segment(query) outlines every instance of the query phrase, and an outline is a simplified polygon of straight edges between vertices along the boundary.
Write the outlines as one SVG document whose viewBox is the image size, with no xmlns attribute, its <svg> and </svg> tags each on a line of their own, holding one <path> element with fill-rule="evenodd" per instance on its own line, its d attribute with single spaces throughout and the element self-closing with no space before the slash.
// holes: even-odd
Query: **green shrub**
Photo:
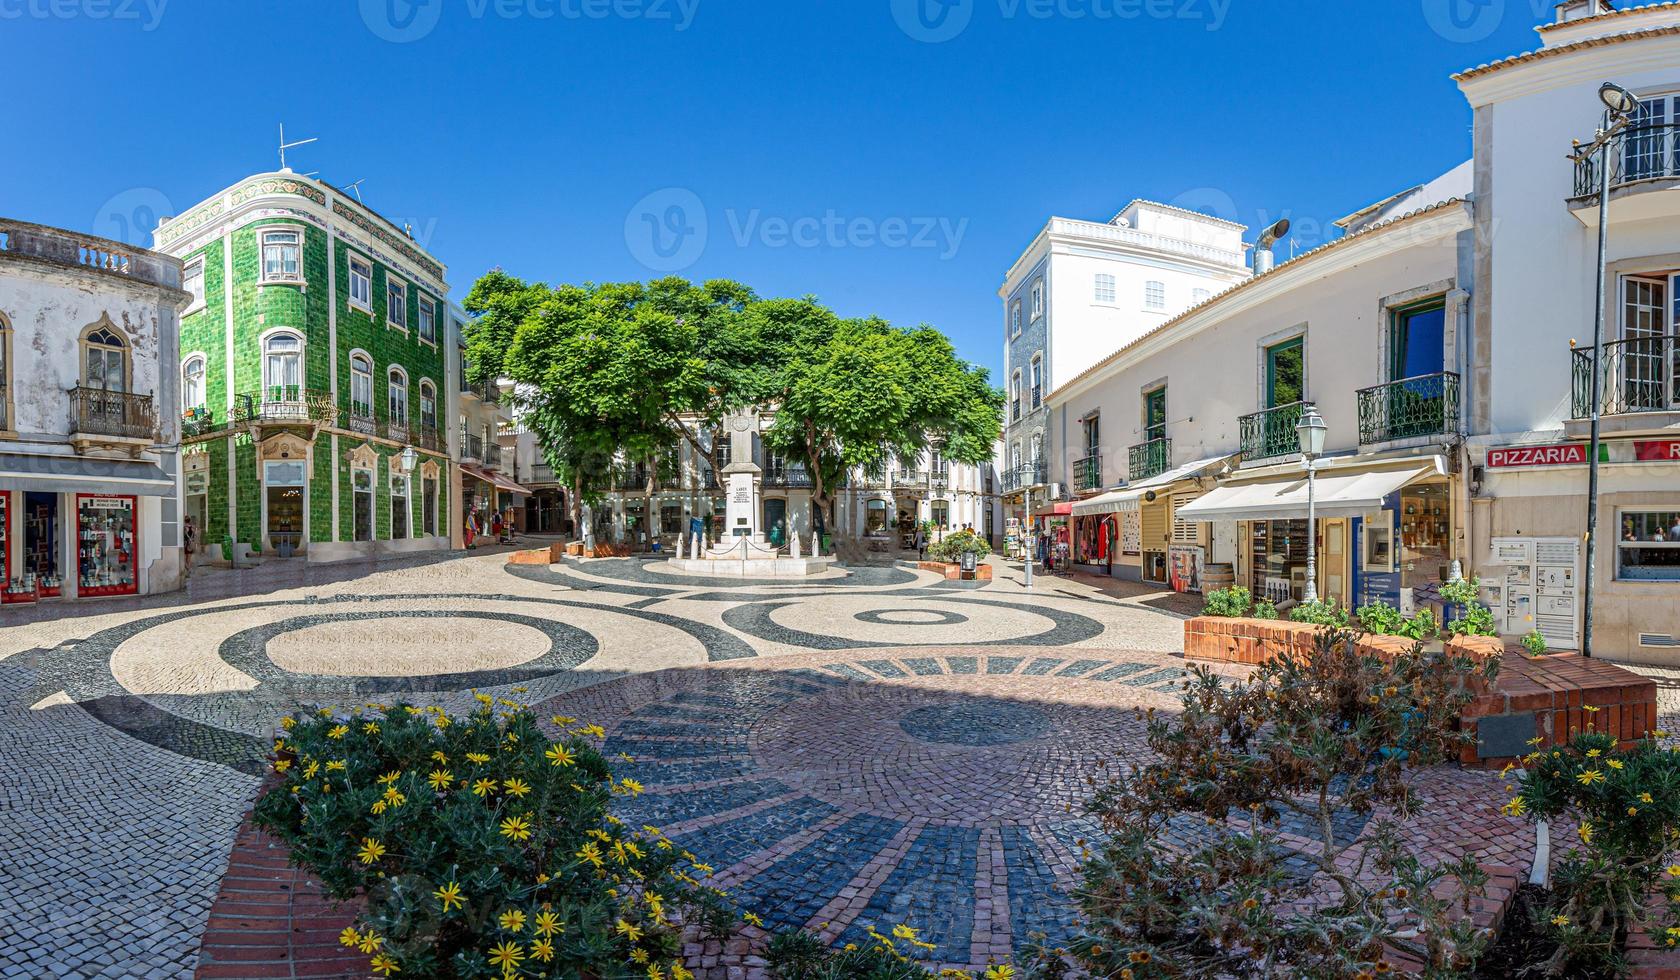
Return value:
<svg viewBox="0 0 1680 980">
<path fill-rule="evenodd" d="M 1275 620 L 1279 618 L 1279 613 L 1275 603 L 1269 597 L 1261 597 L 1255 601 L 1254 607 L 1251 615 L 1254 618 Z"/>
<path fill-rule="evenodd" d="M 1664 749 L 1655 741 L 1667 733 L 1655 733 L 1628 751 L 1619 751 L 1617 736 L 1603 731 L 1577 734 L 1567 745 L 1527 755 L 1518 795 L 1504 807 L 1509 815 L 1528 813 L 1535 819 L 1574 818 L 1578 823 L 1580 846 L 1569 849 L 1556 868 L 1546 918 L 1560 946 L 1543 967 L 1551 975 L 1577 975 L 1606 971 L 1618 974 L 1626 969 L 1621 947 L 1627 933 L 1637 925 L 1669 946 L 1680 945 L 1680 865 L 1672 854 L 1680 836 L 1680 753 Z M 1655 892 L 1667 900 L 1650 907 L 1646 899 Z"/>
<path fill-rule="evenodd" d="M 1290 610 L 1290 621 L 1345 629 L 1349 624 L 1348 611 L 1333 599 L 1299 603 Z"/>
<path fill-rule="evenodd" d="M 1241 585 L 1215 590 L 1206 594 L 1202 615 L 1221 617 L 1243 617 L 1248 615 L 1253 604 L 1250 591 Z"/>
<path fill-rule="evenodd" d="M 1496 636 L 1497 631 L 1492 612 L 1480 602 L 1479 580 L 1473 577 L 1445 583 L 1440 588 L 1441 597 L 1448 603 L 1462 607 L 1464 611 L 1462 616 L 1449 622 L 1443 632 L 1449 636 L 1475 635 L 1482 636 Z"/>
<path fill-rule="evenodd" d="M 1428 864 L 1411 851 L 1404 822 L 1415 819 L 1430 802 L 1413 784 L 1419 772 L 1454 758 L 1475 736 L 1456 729 L 1457 716 L 1473 698 L 1472 677 L 1495 678 L 1499 664 L 1424 649 L 1422 643 L 1389 658 L 1361 653 L 1350 630 L 1321 630 L 1311 652 L 1283 651 L 1244 680 L 1224 679 L 1204 667 L 1193 667 L 1176 714 L 1149 717 L 1147 743 L 1157 759 L 1116 775 L 1086 806 L 1108 834 L 1082 865 L 1083 885 L 1078 891 L 1083 931 L 1069 947 L 1093 977 L 1294 977 L 1351 978 L 1395 971 L 1395 952 L 1421 960 L 1428 977 L 1468 973 L 1489 939 L 1472 915 L 1487 878 L 1471 856 Z M 1286 870 L 1281 828 L 1312 826 L 1315 846 L 1293 852 L 1308 868 L 1295 875 Z M 1339 813 L 1373 814 L 1373 825 L 1365 834 L 1340 828 Z"/>
<path fill-rule="evenodd" d="M 283 781 L 257 801 L 254 822 L 289 845 L 293 861 L 319 877 L 329 897 L 365 897 L 365 909 L 340 941 L 374 955 L 374 971 L 413 978 L 647 977 L 650 963 L 671 980 L 690 977 L 682 962 L 680 923 L 686 920 L 713 934 L 728 928 L 733 916 L 718 891 L 700 886 L 687 868 L 707 870 L 652 827 L 626 828 L 607 812 L 612 796 L 640 793 L 634 779 L 614 780 L 606 760 L 585 738 L 601 730 L 559 718 L 567 735 L 551 742 L 525 706 L 479 694 L 481 705 L 471 716 L 451 718 L 438 709 L 377 705 L 347 713 L 298 714 L 284 719 L 273 766 Z"/>
<path fill-rule="evenodd" d="M 1547 642 L 1539 630 L 1535 629 L 1522 637 L 1520 642 L 1529 655 L 1535 657 L 1543 656 L 1547 652 L 1548 646 Z"/>
<path fill-rule="evenodd" d="M 833 950 L 819 936 L 803 930 L 777 934 L 768 944 L 765 957 L 772 976 L 779 980 L 967 980 L 1028 980 L 1028 975 L 1007 964 L 995 965 L 978 974 L 949 968 L 936 974 L 918 965 L 916 958 L 932 951 L 934 946 L 919 939 L 914 929 L 900 925 L 894 927 L 891 935 L 881 934 L 872 925 L 866 928 L 871 941 L 861 945 L 849 943 L 841 950 Z"/>
<path fill-rule="evenodd" d="M 943 539 L 928 546 L 927 553 L 930 560 L 954 563 L 960 562 L 962 554 L 974 554 L 977 559 L 982 559 L 991 554 L 990 546 L 983 538 L 971 531 L 962 530 L 947 534 Z"/>
<path fill-rule="evenodd" d="M 1379 600 L 1359 607 L 1355 614 L 1362 629 L 1371 633 L 1387 635 L 1398 635 L 1406 620 L 1399 610 L 1384 601 Z"/>
</svg>

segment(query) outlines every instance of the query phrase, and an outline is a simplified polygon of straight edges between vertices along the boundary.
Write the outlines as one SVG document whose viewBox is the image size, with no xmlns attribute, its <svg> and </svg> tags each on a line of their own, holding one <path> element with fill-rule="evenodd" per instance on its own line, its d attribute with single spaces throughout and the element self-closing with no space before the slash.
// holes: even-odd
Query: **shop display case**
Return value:
<svg viewBox="0 0 1680 980">
<path fill-rule="evenodd" d="M 138 589 L 138 566 L 135 498 L 131 496 L 83 496 L 78 496 L 77 517 L 78 594 L 85 597 L 137 594 Z"/>
</svg>

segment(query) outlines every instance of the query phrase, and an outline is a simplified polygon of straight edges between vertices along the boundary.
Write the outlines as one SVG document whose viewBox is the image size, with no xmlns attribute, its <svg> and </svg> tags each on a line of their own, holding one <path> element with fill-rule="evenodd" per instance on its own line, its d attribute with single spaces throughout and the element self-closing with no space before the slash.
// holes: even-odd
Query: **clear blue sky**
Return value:
<svg viewBox="0 0 1680 980">
<path fill-rule="evenodd" d="M 736 277 L 766 295 L 816 294 L 843 313 L 938 325 L 996 378 L 1001 355 L 998 283 L 1049 214 L 1105 220 L 1134 196 L 1235 210 L 1246 225 L 1290 214 L 1307 248 L 1323 241 L 1311 229 L 1459 163 L 1470 154 L 1470 113 L 1448 73 L 1537 45 L 1531 28 L 1550 14 L 1551 0 L 918 0 L 784 0 L 0 0 L 0 37 L 12 86 L 0 104 L 0 214 L 145 242 L 155 208 L 178 212 L 247 174 L 276 168 L 277 126 L 321 142 L 292 151 L 292 168 L 340 185 L 362 177 L 366 203 L 414 232 L 449 268 L 457 299 L 491 266 L 546 282 L 648 278 L 665 263 L 694 278 Z"/>
</svg>

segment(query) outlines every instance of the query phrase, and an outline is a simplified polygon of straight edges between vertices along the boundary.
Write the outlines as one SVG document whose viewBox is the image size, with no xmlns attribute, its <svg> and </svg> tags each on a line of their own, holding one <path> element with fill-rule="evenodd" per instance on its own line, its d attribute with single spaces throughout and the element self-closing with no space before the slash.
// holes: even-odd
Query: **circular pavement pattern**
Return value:
<svg viewBox="0 0 1680 980">
<path fill-rule="evenodd" d="M 865 610 L 855 613 L 853 618 L 863 623 L 886 625 L 933 626 L 956 625 L 968 622 L 968 616 L 953 612 L 931 609 L 889 609 L 885 610 Z"/>
<path fill-rule="evenodd" d="M 655 824 L 715 869 L 712 881 L 775 930 L 809 926 L 836 943 L 864 941 L 866 928 L 910 924 L 936 947 L 929 958 L 950 966 L 977 967 L 1008 957 L 1041 932 L 1053 942 L 1067 937 L 1073 917 L 1067 896 L 1081 849 L 1099 830 L 1082 812 L 1087 776 L 1100 761 L 1143 751 L 1144 723 L 1134 708 L 1171 708 L 1184 671 L 1181 660 L 1153 653 L 995 650 L 942 647 L 799 655 L 639 675 L 561 694 L 538 709 L 601 723 L 607 730 L 604 749 L 634 760 L 618 767 L 647 791 L 620 803 L 619 816 L 632 824 Z"/>
</svg>

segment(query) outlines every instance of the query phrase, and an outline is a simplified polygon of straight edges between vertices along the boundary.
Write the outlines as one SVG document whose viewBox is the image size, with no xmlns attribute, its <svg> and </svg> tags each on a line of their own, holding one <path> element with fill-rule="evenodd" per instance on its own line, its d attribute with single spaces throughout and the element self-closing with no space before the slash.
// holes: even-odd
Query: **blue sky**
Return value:
<svg viewBox="0 0 1680 980">
<path fill-rule="evenodd" d="M 1227 211 L 1253 228 L 1285 214 L 1295 219 L 1301 250 L 1320 243 L 1329 221 L 1458 164 L 1469 155 L 1471 114 L 1448 74 L 1538 44 L 1531 28 L 1550 15 L 1551 0 L 419 0 L 0 0 L 0 37 L 13 87 L 0 105 L 0 214 L 147 243 L 155 214 L 178 212 L 247 174 L 276 168 L 277 126 L 320 141 L 291 152 L 292 168 L 340 185 L 362 177 L 366 203 L 413 231 L 449 268 L 457 299 L 491 266 L 545 282 L 647 278 L 671 268 L 692 278 L 736 277 L 766 295 L 818 295 L 845 315 L 878 314 L 900 324 L 932 323 L 952 335 L 963 355 L 997 372 L 1001 359 L 1000 279 L 1050 214 L 1105 220 L 1135 196 Z"/>
</svg>

